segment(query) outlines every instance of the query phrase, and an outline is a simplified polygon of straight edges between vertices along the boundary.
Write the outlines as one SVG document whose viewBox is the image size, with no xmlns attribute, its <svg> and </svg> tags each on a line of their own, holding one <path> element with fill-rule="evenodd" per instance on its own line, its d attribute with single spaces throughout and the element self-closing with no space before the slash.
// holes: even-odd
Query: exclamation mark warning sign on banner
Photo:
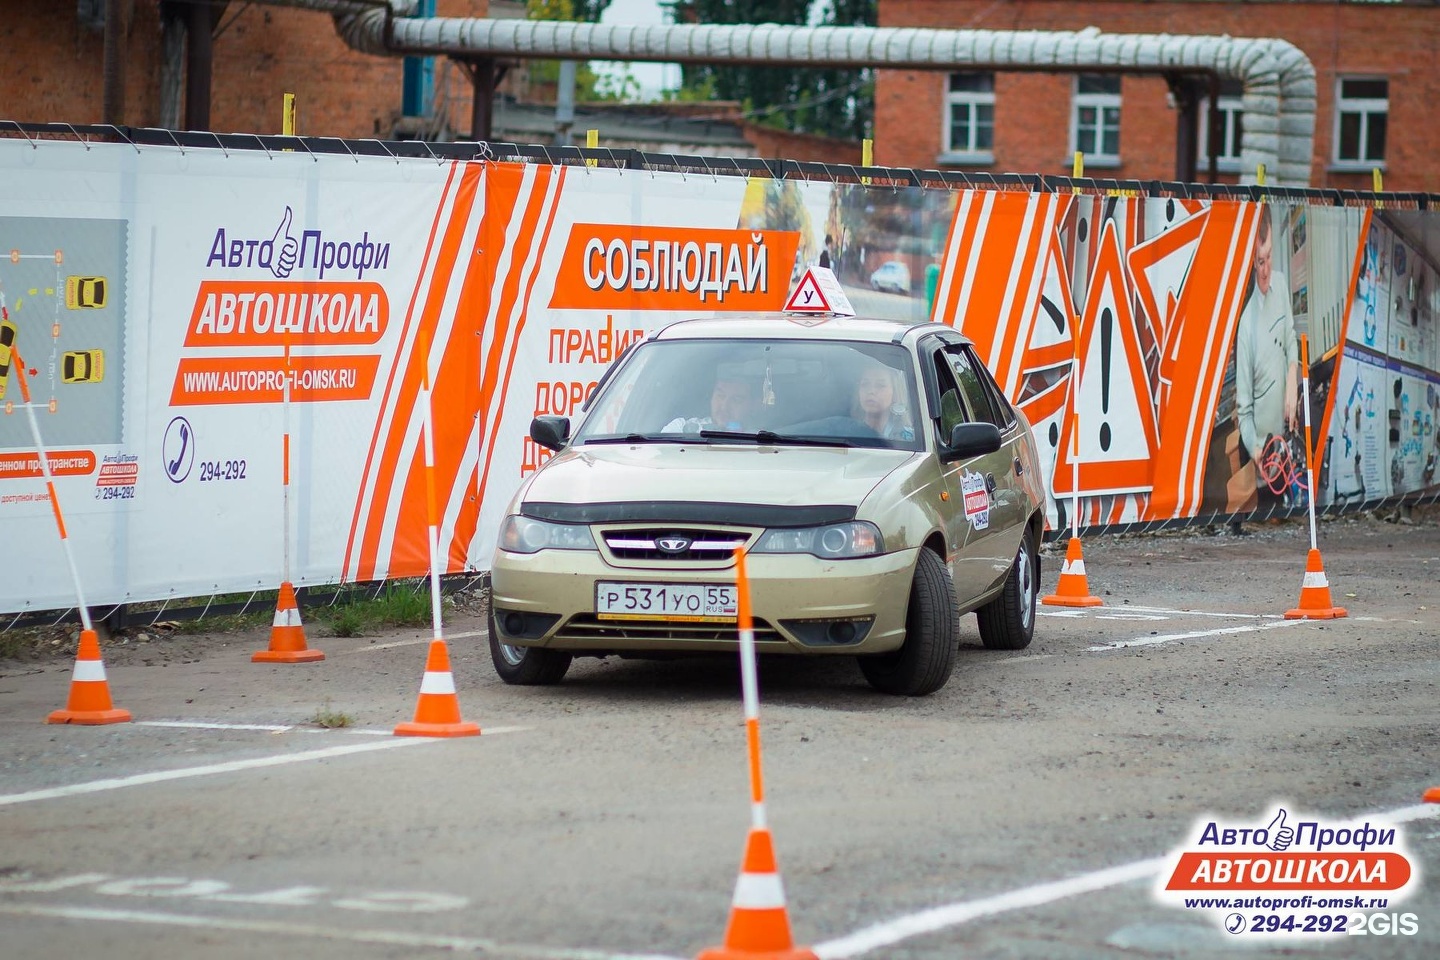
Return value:
<svg viewBox="0 0 1440 960">
<path fill-rule="evenodd" d="M 1079 452 L 1079 493 L 1086 495 L 1118 494 L 1148 491 L 1151 486 L 1152 457 L 1158 446 L 1153 396 L 1127 285 L 1115 223 L 1106 222 L 1079 326 L 1080 381 L 1077 402 L 1080 413 Z M 1076 418 L 1072 409 L 1065 419 L 1058 448 L 1052 488 L 1057 495 L 1074 492 L 1072 461 L 1074 455 Z"/>
</svg>

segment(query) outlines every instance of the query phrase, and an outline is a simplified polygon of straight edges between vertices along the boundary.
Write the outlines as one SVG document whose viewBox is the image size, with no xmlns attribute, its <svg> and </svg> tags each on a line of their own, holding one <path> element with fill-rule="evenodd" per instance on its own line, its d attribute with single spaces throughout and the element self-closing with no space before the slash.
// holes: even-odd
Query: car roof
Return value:
<svg viewBox="0 0 1440 960">
<path fill-rule="evenodd" d="M 945 332 L 960 340 L 969 341 L 948 325 L 931 322 L 803 313 L 768 313 L 685 319 L 672 323 L 661 329 L 653 338 L 664 340 L 689 339 L 756 339 L 843 340 L 869 342 L 899 342 L 925 331 Z"/>
</svg>

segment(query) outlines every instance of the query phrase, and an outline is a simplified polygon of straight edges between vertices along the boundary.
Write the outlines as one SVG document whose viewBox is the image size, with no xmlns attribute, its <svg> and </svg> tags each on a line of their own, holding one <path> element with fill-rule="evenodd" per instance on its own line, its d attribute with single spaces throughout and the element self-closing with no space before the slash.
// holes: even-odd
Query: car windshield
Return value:
<svg viewBox="0 0 1440 960">
<path fill-rule="evenodd" d="M 898 345 L 829 340 L 656 340 L 643 343 L 604 386 L 574 437 L 575 444 L 695 441 L 705 443 L 756 444 L 923 449 L 911 356 Z"/>
</svg>

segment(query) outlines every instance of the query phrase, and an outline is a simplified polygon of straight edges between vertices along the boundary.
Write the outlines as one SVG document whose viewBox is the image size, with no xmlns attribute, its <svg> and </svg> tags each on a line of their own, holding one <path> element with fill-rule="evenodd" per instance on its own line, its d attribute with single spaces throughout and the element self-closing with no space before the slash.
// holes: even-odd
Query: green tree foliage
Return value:
<svg viewBox="0 0 1440 960">
<path fill-rule="evenodd" d="M 612 0 L 573 0 L 574 15 L 573 19 L 585 22 L 598 22 L 601 15 L 610 4 Z"/>
<path fill-rule="evenodd" d="M 782 66 L 746 67 L 696 64 L 682 66 L 682 89 L 676 99 L 715 99 L 739 101 L 755 121 L 780 128 L 855 140 L 870 136 L 873 118 L 874 71 L 867 68 L 828 69 Z M 675 23 L 807 25 L 814 10 L 825 10 L 821 24 L 843 26 L 876 25 L 878 0 L 674 0 L 668 4 Z"/>
<path fill-rule="evenodd" d="M 577 101 L 622 100 L 638 96 L 639 84 L 627 70 L 620 78 L 598 77 L 586 62 L 581 61 L 577 68 L 575 97 Z M 539 20 L 596 22 L 612 0 L 526 0 L 527 19 Z M 529 76 L 534 83 L 553 84 L 559 80 L 559 61 L 528 61 Z"/>
</svg>

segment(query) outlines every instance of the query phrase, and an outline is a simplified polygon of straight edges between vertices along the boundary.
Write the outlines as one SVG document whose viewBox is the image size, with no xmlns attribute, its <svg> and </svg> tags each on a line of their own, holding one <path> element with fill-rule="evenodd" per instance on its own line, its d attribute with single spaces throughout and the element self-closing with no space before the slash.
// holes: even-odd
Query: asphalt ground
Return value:
<svg viewBox="0 0 1440 960">
<path fill-rule="evenodd" d="M 1250 536 L 1186 532 L 1087 539 L 1088 584 L 1106 606 L 1079 612 L 1043 607 L 1034 644 L 1018 654 L 983 650 L 969 617 L 954 677 L 934 696 L 908 700 L 872 693 L 851 660 L 763 659 L 759 675 L 766 792 L 795 939 L 826 958 L 1037 958 L 1297 956 L 1440 957 L 1439 805 L 1419 805 L 1424 789 L 1440 784 L 1440 522 L 1421 510 L 1408 526 L 1367 516 L 1320 523 L 1321 546 L 1335 601 L 1351 609 L 1346 620 L 1287 622 L 1278 616 L 1297 602 L 1309 535 L 1303 523 L 1249 525 Z M 462 713 L 486 732 L 459 740 L 393 738 L 392 727 L 413 717 L 429 630 L 399 630 L 346 639 L 309 631 L 325 662 L 287 666 L 250 664 L 266 633 L 116 637 L 103 646 L 111 693 L 136 723 L 68 728 L 41 722 L 66 701 L 71 663 L 63 655 L 0 662 L 0 956 L 407 958 L 448 952 L 502 958 L 688 957 L 722 940 L 750 814 L 742 707 L 734 658 L 663 661 L 579 660 L 558 688 L 508 688 L 493 675 L 478 609 L 450 610 L 446 628 Z M 1414 933 L 1338 937 L 1229 937 L 1214 916 L 1159 903 L 1154 880 L 1207 817 L 1263 826 L 1274 804 L 1312 820 L 1361 818 L 1396 824 L 1421 883 L 1386 914 L 1412 914 Z M 311 722 L 321 714 L 348 716 L 350 727 L 328 730 Z M 1053 590 L 1061 556 L 1047 550 L 1044 589 Z"/>
</svg>

